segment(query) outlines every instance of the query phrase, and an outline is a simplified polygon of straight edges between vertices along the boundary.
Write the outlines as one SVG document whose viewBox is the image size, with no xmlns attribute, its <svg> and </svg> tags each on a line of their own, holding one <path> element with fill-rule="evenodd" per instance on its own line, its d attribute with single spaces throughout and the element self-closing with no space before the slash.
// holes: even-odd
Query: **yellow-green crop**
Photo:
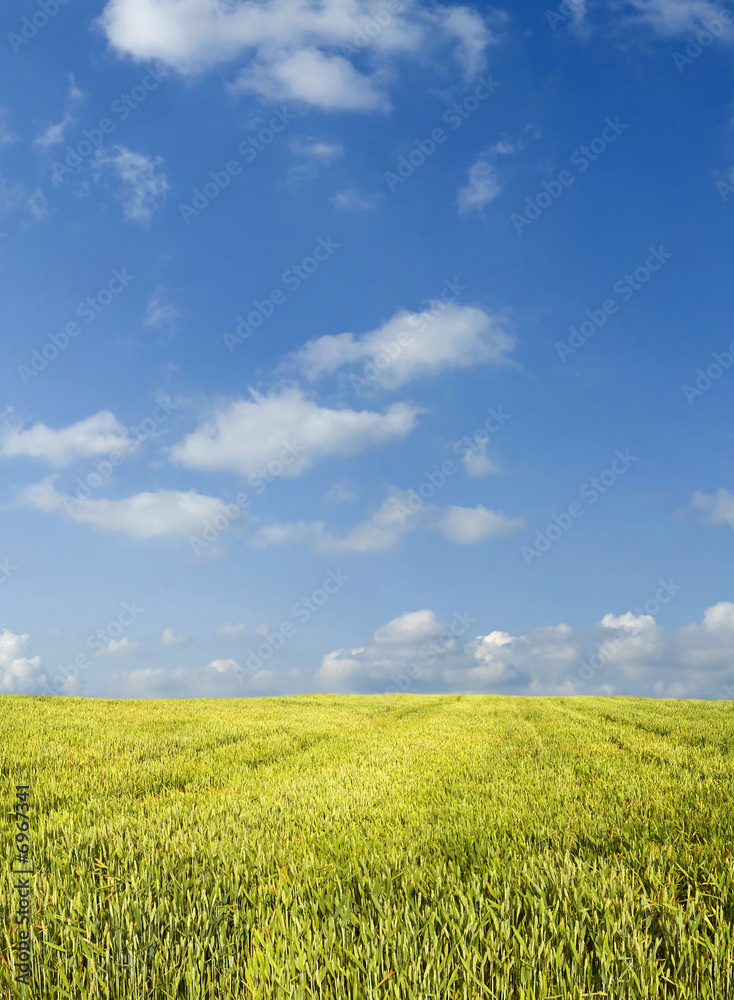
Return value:
<svg viewBox="0 0 734 1000">
<path fill-rule="evenodd" d="M 729 703 L 580 698 L 533 699 L 454 696 L 308 697 L 241 700 L 114 701 L 23 697 L 0 697 L 0 762 L 2 766 L 3 921 L 0 968 L 0 995 L 55 1000 L 198 1000 L 306 998 L 329 1000 L 550 1000 L 554 998 L 734 998 L 734 796 L 733 792 L 734 708 Z M 14 945 L 12 860 L 15 783 L 31 783 L 31 856 L 35 864 L 33 904 L 33 979 L 29 987 L 14 982 L 11 956 Z"/>
</svg>

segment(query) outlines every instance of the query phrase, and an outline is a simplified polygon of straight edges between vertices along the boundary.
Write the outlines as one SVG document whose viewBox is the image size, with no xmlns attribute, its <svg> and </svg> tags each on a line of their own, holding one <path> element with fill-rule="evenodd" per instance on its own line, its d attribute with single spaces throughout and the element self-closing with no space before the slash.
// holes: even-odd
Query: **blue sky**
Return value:
<svg viewBox="0 0 734 1000">
<path fill-rule="evenodd" d="M 731 230 L 734 208 L 732 89 L 734 14 L 711 0 L 647 0 L 477 6 L 354 2 L 166 0 L 10 0 L 4 5 L 0 73 L 0 269 L 3 306 L 0 691 L 118 697 L 259 695 L 308 691 L 447 691 L 729 698 L 734 690 L 734 606 L 727 569 L 734 538 L 734 480 L 731 469 Z"/>
</svg>

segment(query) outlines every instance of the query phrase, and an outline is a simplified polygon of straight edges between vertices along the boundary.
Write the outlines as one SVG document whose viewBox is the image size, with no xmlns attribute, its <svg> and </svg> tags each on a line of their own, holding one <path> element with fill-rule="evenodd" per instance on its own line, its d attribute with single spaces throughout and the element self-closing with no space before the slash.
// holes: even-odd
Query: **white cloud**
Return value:
<svg viewBox="0 0 734 1000">
<path fill-rule="evenodd" d="M 440 8 L 435 16 L 442 29 L 457 41 L 457 55 L 463 67 L 465 78 L 469 79 L 483 69 L 486 64 L 485 50 L 495 39 L 486 22 L 476 11 L 464 6 Z M 504 20 L 503 16 L 495 11 L 494 18 L 495 22 L 499 23 Z"/>
<path fill-rule="evenodd" d="M 39 187 L 32 192 L 26 200 L 26 204 L 29 211 L 34 218 L 41 221 L 49 216 L 49 206 L 44 191 Z"/>
<path fill-rule="evenodd" d="M 470 211 L 481 209 L 495 198 L 501 190 L 496 168 L 484 159 L 480 159 L 470 167 L 467 186 L 459 190 L 458 201 L 459 211 L 462 215 Z"/>
<path fill-rule="evenodd" d="M 587 37 L 590 31 L 590 27 L 587 18 L 587 0 L 573 0 L 573 7 L 569 29 L 578 37 L 583 39 Z"/>
<path fill-rule="evenodd" d="M 17 184 L 9 185 L 0 174 L 0 211 L 5 212 L 11 212 L 23 206 L 25 196 L 23 187 Z"/>
<path fill-rule="evenodd" d="M 240 665 L 233 659 L 215 659 L 209 663 L 205 669 L 210 670 L 218 674 L 223 674 L 231 672 L 235 672 L 240 669 Z"/>
<path fill-rule="evenodd" d="M 293 543 L 300 544 L 315 539 L 319 539 L 323 533 L 324 522 L 299 522 L 295 523 L 275 524 L 262 527 L 247 541 L 251 546 L 257 548 L 264 548 L 274 545 Z"/>
<path fill-rule="evenodd" d="M 734 659 L 734 604 L 730 602 L 721 602 L 705 610 L 702 622 L 688 625 L 679 630 L 678 639 L 681 663 L 690 670 L 699 671 L 730 672 Z M 734 677 L 730 677 L 730 683 L 734 682 Z"/>
<path fill-rule="evenodd" d="M 231 697 L 258 696 L 288 693 L 302 676 L 298 669 L 280 673 L 265 669 L 252 674 L 233 659 L 214 659 L 201 668 L 179 667 L 173 669 L 161 668 L 146 668 L 113 675 L 112 690 L 116 696 L 137 698 L 212 697 Z"/>
<path fill-rule="evenodd" d="M 461 461 L 468 477 L 473 478 L 479 478 L 491 474 L 499 473 L 501 469 L 487 454 L 488 441 L 485 440 L 467 447 L 461 457 Z"/>
<path fill-rule="evenodd" d="M 456 613 L 450 627 L 442 623 L 433 612 L 426 610 L 402 615 L 376 631 L 367 646 L 338 649 L 326 654 L 315 677 L 316 683 L 330 690 L 366 691 L 389 690 L 486 692 L 499 691 L 527 694 L 631 694 L 676 697 L 734 697 L 734 603 L 724 601 L 706 610 L 702 621 L 666 633 L 650 614 L 605 614 L 598 623 L 580 632 L 565 624 L 513 633 L 498 630 L 472 637 L 474 618 Z M 665 597 L 666 587 L 656 593 Z"/>
<path fill-rule="evenodd" d="M 682 34 L 703 27 L 705 21 L 717 18 L 724 7 L 709 0 L 630 0 L 630 4 L 637 12 L 637 21 L 646 23 L 657 33 L 666 37 Z M 731 30 L 724 25 L 723 36 L 731 36 Z"/>
<path fill-rule="evenodd" d="M 122 185 L 116 197 L 122 202 L 124 220 L 141 224 L 149 222 L 153 214 L 163 203 L 169 188 L 169 183 L 164 173 L 158 169 L 162 161 L 162 157 L 150 157 L 134 152 L 122 146 L 115 146 L 111 153 L 99 148 L 96 153 L 94 164 L 98 174 L 106 170 L 113 174 Z"/>
<path fill-rule="evenodd" d="M 513 156 L 522 151 L 528 146 L 531 141 L 539 139 L 542 134 L 535 124 L 529 123 L 519 136 L 512 137 L 506 133 L 503 133 L 498 141 L 490 147 L 490 154 L 494 156 Z"/>
<path fill-rule="evenodd" d="M 562 677 L 572 670 L 582 654 L 582 641 L 567 624 L 530 631 L 524 635 L 514 636 L 502 631 L 493 631 L 466 644 L 465 653 L 471 658 L 467 664 L 459 663 L 444 671 L 443 678 L 445 683 L 472 690 L 481 690 L 493 686 L 514 683 L 525 685 L 534 693 L 573 693 L 573 689 Z"/>
<path fill-rule="evenodd" d="M 450 506 L 443 515 L 439 523 L 439 529 L 448 539 L 461 544 L 471 544 L 494 537 L 501 537 L 512 533 L 523 525 L 523 518 L 510 518 L 500 513 L 486 508 L 481 504 L 474 508 Z"/>
<path fill-rule="evenodd" d="M 338 649 L 326 654 L 314 679 L 318 685 L 332 691 L 375 691 L 386 688 L 395 683 L 411 662 L 420 658 L 420 662 L 413 667 L 417 679 L 429 679 L 431 675 L 429 663 L 431 648 L 429 642 L 437 640 L 446 627 L 431 610 L 424 610 L 402 614 L 377 630 L 368 646 Z M 450 632 L 447 648 L 455 649 L 455 638 Z"/>
<path fill-rule="evenodd" d="M 266 396 L 252 391 L 252 399 L 235 401 L 215 411 L 211 418 L 170 450 L 172 461 L 189 467 L 210 470 L 229 470 L 245 475 L 261 475 L 269 469 L 271 475 L 297 476 L 319 460 L 334 455 L 354 455 L 404 437 L 414 428 L 419 412 L 417 408 L 403 403 L 394 404 L 385 413 L 325 408 L 306 398 L 298 388 L 286 388 Z"/>
<path fill-rule="evenodd" d="M 294 52 L 281 52 L 273 59 L 259 61 L 239 73 L 234 84 L 234 90 L 251 91 L 266 101 L 296 99 L 328 111 L 358 111 L 367 112 L 388 111 L 390 106 L 383 84 L 384 74 L 376 73 L 369 77 L 359 73 L 347 59 L 340 55 L 326 54 L 314 48 L 304 48 Z"/>
<path fill-rule="evenodd" d="M 500 140 L 491 147 L 490 152 L 494 155 L 512 155 L 516 152 L 517 148 L 515 141 L 509 136 L 504 133 Z"/>
<path fill-rule="evenodd" d="M 714 524 L 728 523 L 734 528 L 734 496 L 725 489 L 720 487 L 713 495 L 708 495 L 699 491 L 694 492 L 690 506 L 708 513 L 702 515 L 702 519 L 705 523 Z"/>
<path fill-rule="evenodd" d="M 322 498 L 325 502 L 332 503 L 339 503 L 352 502 L 358 499 L 359 495 L 360 489 L 357 485 L 348 480 L 341 480 L 334 483 L 325 493 Z"/>
<path fill-rule="evenodd" d="M 432 611 L 425 609 L 420 611 L 404 613 L 376 630 L 373 636 L 373 643 L 379 646 L 390 645 L 402 645 L 408 642 L 424 642 L 434 638 L 440 634 L 444 627 Z"/>
<path fill-rule="evenodd" d="M 222 640 L 229 641 L 240 641 L 244 639 L 255 637 L 263 637 L 268 635 L 270 630 L 267 624 L 263 623 L 251 629 L 243 623 L 235 623 L 227 622 L 218 628 L 215 632 L 215 637 Z"/>
<path fill-rule="evenodd" d="M 393 551 L 399 548 L 402 536 L 418 527 L 432 510 L 427 504 L 417 511 L 408 506 L 408 493 L 394 490 L 372 516 L 359 523 L 345 536 L 340 538 L 326 531 L 323 522 L 278 524 L 263 527 L 248 541 L 251 546 L 262 548 L 275 544 L 294 543 L 298 544 L 309 543 L 315 552 L 326 555 L 336 555 L 340 553 L 371 553 Z"/>
<path fill-rule="evenodd" d="M 5 458 L 28 457 L 44 461 L 56 468 L 61 468 L 82 459 L 108 454 L 115 451 L 124 455 L 134 449 L 135 443 L 128 435 L 127 429 L 108 411 L 101 411 L 96 414 L 67 427 L 55 430 L 40 422 L 27 429 L 7 424 L 0 431 L 0 455 Z"/>
<path fill-rule="evenodd" d="M 343 155 L 344 151 L 341 142 L 331 139 L 306 136 L 296 136 L 289 141 L 289 149 L 297 157 L 308 160 L 314 160 L 328 164 Z"/>
<path fill-rule="evenodd" d="M 350 188 L 339 191 L 329 199 L 336 210 L 341 211 L 367 211 L 373 209 L 376 205 L 378 201 L 378 196 L 374 195 L 363 195 L 355 188 Z"/>
<path fill-rule="evenodd" d="M 163 489 L 152 492 L 139 493 L 125 499 L 113 500 L 109 499 L 77 500 L 57 491 L 49 479 L 21 491 L 14 505 L 52 512 L 65 512 L 71 520 L 107 530 L 117 531 L 136 539 L 149 539 L 163 537 L 184 537 L 202 532 L 205 524 L 223 512 L 223 502 L 217 498 L 190 491 L 186 492 Z"/>
<path fill-rule="evenodd" d="M 455 506 L 443 508 L 424 502 L 416 492 L 393 489 L 374 514 L 359 523 L 342 538 L 327 531 L 323 521 L 277 524 L 261 527 L 247 542 L 254 547 L 262 548 L 277 544 L 309 544 L 314 552 L 325 555 L 337 555 L 343 553 L 377 553 L 399 550 L 404 535 L 421 527 L 436 529 L 450 540 L 464 544 L 474 543 L 493 537 L 507 536 L 523 524 L 523 518 L 512 519 L 480 505 L 474 509 Z"/>
<path fill-rule="evenodd" d="M 75 108 L 85 99 L 85 94 L 76 86 L 73 74 L 69 73 L 69 85 L 65 110 L 61 120 L 57 123 L 49 125 L 41 135 L 35 140 L 34 144 L 44 149 L 63 143 L 69 126 L 75 123 L 76 119 L 74 115 Z"/>
<path fill-rule="evenodd" d="M 142 648 L 139 642 L 132 641 L 127 637 L 121 637 L 123 638 L 110 640 L 105 648 L 94 654 L 95 658 L 100 657 L 116 657 L 121 658 L 139 652 Z"/>
<path fill-rule="evenodd" d="M 345 153 L 343 147 L 339 141 L 327 138 L 318 138 L 311 136 L 296 136 L 289 141 L 289 148 L 296 161 L 290 170 L 287 179 L 289 184 L 296 184 L 304 179 L 317 177 L 320 167 L 327 166 Z"/>
<path fill-rule="evenodd" d="M 626 677 L 640 677 L 662 658 L 665 647 L 664 634 L 652 615 L 636 615 L 630 612 L 617 616 L 606 614 L 601 620 L 602 628 L 615 633 L 614 637 L 604 639 L 597 650 L 606 663 L 618 665 Z"/>
<path fill-rule="evenodd" d="M 396 388 L 416 378 L 435 375 L 454 368 L 463 368 L 482 363 L 504 364 L 515 344 L 515 338 L 505 331 L 502 320 L 476 307 L 446 305 L 441 301 L 432 303 L 431 308 L 419 313 L 399 312 L 374 331 L 357 336 L 351 333 L 324 336 L 308 342 L 293 358 L 306 378 L 313 379 L 335 372 L 343 366 L 360 362 L 374 365 L 379 377 L 379 384 L 387 388 Z"/>
<path fill-rule="evenodd" d="M 166 627 L 163 631 L 161 637 L 161 644 L 165 646 L 174 646 L 184 644 L 189 641 L 188 637 L 182 632 L 172 627 Z"/>
<path fill-rule="evenodd" d="M 394 74 L 393 57 L 400 55 L 423 59 L 428 51 L 438 52 L 447 44 L 453 48 L 466 78 L 484 68 L 484 50 L 495 39 L 485 19 L 465 6 L 440 7 L 431 12 L 413 3 L 393 15 L 369 44 L 371 70 L 359 71 L 344 55 L 372 16 L 373 5 L 366 0 L 332 0 L 326 5 L 313 0 L 264 0 L 258 3 L 218 3 L 207 0 L 109 0 L 100 20 L 111 44 L 120 52 L 142 61 L 157 59 L 185 74 L 237 62 L 241 67 L 235 79 L 237 88 L 254 91 L 266 100 L 299 100 L 326 110 L 380 111 L 389 109 L 387 87 Z"/>
<path fill-rule="evenodd" d="M 7 108 L 0 107 L 0 146 L 12 144 L 18 140 L 18 136 L 14 134 L 9 123 L 9 113 Z"/>
<path fill-rule="evenodd" d="M 174 326 L 179 315 L 175 307 L 170 301 L 165 286 L 158 285 L 148 297 L 143 321 L 146 326 L 159 329 L 169 329 Z"/>
<path fill-rule="evenodd" d="M 27 634 L 18 635 L 5 628 L 0 636 L 0 692 L 8 694 L 34 694 L 40 691 L 47 679 L 40 657 L 28 655 L 29 638 Z"/>
</svg>

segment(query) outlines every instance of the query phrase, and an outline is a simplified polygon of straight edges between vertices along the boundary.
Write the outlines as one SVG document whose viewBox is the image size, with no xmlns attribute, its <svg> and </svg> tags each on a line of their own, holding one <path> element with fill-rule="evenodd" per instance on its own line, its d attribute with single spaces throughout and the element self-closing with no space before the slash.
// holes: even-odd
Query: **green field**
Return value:
<svg viewBox="0 0 734 1000">
<path fill-rule="evenodd" d="M 239 700 L 110 701 L 72 698 L 2 697 L 0 703 L 2 785 L 3 909 L 0 995 L 48 1000 L 162 1000 L 166 998 L 386 998 L 518 998 L 734 998 L 734 793 L 734 705 L 724 702 L 398 695 L 366 697 L 319 696 Z M 15 784 L 31 783 L 30 845 L 36 871 L 32 904 L 34 968 L 31 988 L 14 982 L 9 958 L 17 936 L 12 875 Z"/>
</svg>

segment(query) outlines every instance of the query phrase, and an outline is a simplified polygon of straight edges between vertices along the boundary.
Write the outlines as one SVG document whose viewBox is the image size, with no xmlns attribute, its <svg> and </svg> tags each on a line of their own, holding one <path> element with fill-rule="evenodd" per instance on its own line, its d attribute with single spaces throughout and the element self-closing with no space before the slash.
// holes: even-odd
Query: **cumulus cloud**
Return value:
<svg viewBox="0 0 734 1000">
<path fill-rule="evenodd" d="M 108 411 L 102 411 L 67 427 L 55 430 L 40 422 L 26 429 L 20 425 L 6 424 L 0 431 L 0 455 L 5 458 L 27 457 L 43 461 L 55 468 L 62 468 L 82 459 L 96 457 L 114 452 L 125 454 L 135 449 L 136 442 L 128 435 L 127 429 Z"/>
<path fill-rule="evenodd" d="M 377 691 L 395 683 L 414 659 L 419 658 L 416 679 L 430 678 L 431 640 L 437 640 L 446 627 L 431 610 L 425 609 L 400 615 L 376 631 L 370 644 L 364 647 L 338 649 L 326 654 L 314 678 L 318 685 L 332 691 Z M 449 632 L 449 642 L 455 643 L 454 635 Z"/>
<path fill-rule="evenodd" d="M 722 487 L 710 496 L 697 490 L 692 496 L 691 507 L 705 512 L 702 516 L 703 523 L 714 524 L 729 523 L 734 529 L 734 496 Z"/>
<path fill-rule="evenodd" d="M 239 641 L 254 637 L 263 637 L 268 635 L 270 631 L 268 625 L 264 623 L 259 625 L 252 629 L 240 622 L 236 623 L 227 622 L 215 630 L 215 638 L 227 641 Z"/>
<path fill-rule="evenodd" d="M 501 468 L 487 455 L 488 439 L 474 443 L 463 452 L 461 459 L 466 475 L 471 478 L 478 478 L 501 472 Z"/>
<path fill-rule="evenodd" d="M 252 392 L 252 399 L 235 401 L 216 410 L 204 424 L 171 449 L 170 456 L 174 462 L 191 468 L 234 471 L 244 476 L 265 474 L 269 469 L 271 475 L 297 476 L 318 461 L 329 456 L 355 455 L 405 437 L 415 427 L 419 409 L 403 403 L 396 403 L 383 413 L 365 410 L 328 409 L 309 399 L 297 388 L 286 388 L 267 395 Z"/>
<path fill-rule="evenodd" d="M 496 168 L 485 159 L 480 159 L 471 166 L 469 170 L 467 185 L 459 191 L 458 200 L 458 207 L 461 214 L 482 209 L 502 191 Z"/>
<path fill-rule="evenodd" d="M 159 168 L 162 161 L 162 157 L 149 157 L 132 151 L 122 146 L 115 146 L 111 152 L 101 149 L 97 150 L 94 163 L 98 177 L 108 172 L 119 182 L 120 187 L 116 197 L 122 203 L 124 220 L 140 224 L 148 223 L 156 210 L 162 206 L 170 186 L 165 175 Z"/>
<path fill-rule="evenodd" d="M 247 542 L 254 547 L 263 548 L 277 544 L 308 544 L 316 554 L 335 555 L 343 553 L 379 553 L 399 550 L 404 535 L 421 527 L 435 529 L 452 541 L 467 544 L 510 534 L 523 524 L 522 518 L 513 519 L 479 505 L 475 508 L 454 507 L 442 508 L 426 502 L 414 491 L 392 489 L 375 513 L 359 523 L 344 536 L 337 536 L 327 530 L 323 521 L 276 524 L 261 527 Z"/>
<path fill-rule="evenodd" d="M 498 14 L 482 16 L 465 6 L 445 6 L 429 10 L 412 3 L 391 17 L 369 41 L 369 68 L 361 60 L 357 69 L 348 56 L 359 51 L 354 44 L 372 18 L 373 5 L 365 0 L 334 0 L 326 5 L 310 0 L 262 0 L 258 3 L 190 0 L 109 0 L 99 21 L 114 49 L 142 61 L 157 59 L 185 74 L 196 73 L 227 64 L 238 66 L 233 87 L 253 91 L 267 100 L 298 100 L 325 110 L 382 111 L 389 109 L 388 85 L 394 75 L 396 56 L 424 58 L 427 51 L 450 47 L 467 79 L 485 66 L 485 48 L 497 39 L 492 26 L 503 19 Z"/>
<path fill-rule="evenodd" d="M 358 363 L 373 365 L 381 386 L 393 389 L 417 378 L 435 375 L 448 370 L 488 363 L 505 364 L 515 344 L 515 338 L 506 331 L 504 322 L 476 307 L 458 306 L 436 301 L 425 311 L 418 313 L 400 311 L 374 331 L 360 335 L 349 333 L 324 336 L 308 342 L 294 357 L 294 361 L 307 379 L 314 379 L 333 373 L 344 366 Z"/>
<path fill-rule="evenodd" d="M 48 678 L 39 656 L 29 656 L 29 636 L 25 634 L 16 634 L 5 628 L 0 636 L 0 692 L 7 694 L 30 694 L 39 693 L 44 688 Z"/>
<path fill-rule="evenodd" d="M 166 627 L 163 631 L 161 637 L 161 644 L 165 646 L 174 646 L 184 644 L 189 641 L 188 637 L 182 632 L 172 627 Z"/>
<path fill-rule="evenodd" d="M 165 489 L 139 493 L 123 499 L 95 499 L 81 500 L 72 498 L 56 489 L 52 480 L 47 479 L 22 491 L 15 500 L 15 505 L 49 512 L 64 513 L 73 521 L 88 524 L 101 529 L 120 532 L 135 539 L 147 539 L 167 537 L 186 537 L 201 532 L 206 524 L 224 511 L 221 499 L 191 491 L 185 492 Z"/>
<path fill-rule="evenodd" d="M 376 631 L 368 645 L 327 652 L 314 679 L 321 687 L 337 691 L 425 691 L 502 692 L 524 694 L 595 694 L 630 693 L 649 696 L 734 698 L 734 603 L 722 602 L 706 610 L 702 621 L 666 633 L 651 614 L 605 614 L 599 622 L 580 632 L 565 624 L 513 633 L 496 629 L 484 635 L 473 635 L 475 620 L 465 612 L 456 614 L 448 625 L 428 610 L 403 614 Z M 680 587 L 662 582 L 655 595 L 668 601 Z"/>
<path fill-rule="evenodd" d="M 473 508 L 454 506 L 448 507 L 441 517 L 439 523 L 439 530 L 449 539 L 461 544 L 470 544 L 494 537 L 499 537 L 511 534 L 523 525 L 523 518 L 510 518 L 496 511 L 490 510 L 480 504 Z"/>
<path fill-rule="evenodd" d="M 358 72 L 349 60 L 340 55 L 328 54 L 313 48 L 304 48 L 294 52 L 280 52 L 273 60 L 256 62 L 244 69 L 237 75 L 233 89 L 253 92 L 266 101 L 286 100 L 292 98 L 328 111 L 347 111 L 376 112 L 389 110 L 390 104 L 384 88 L 385 73 L 377 72 L 369 77 Z"/>
</svg>

